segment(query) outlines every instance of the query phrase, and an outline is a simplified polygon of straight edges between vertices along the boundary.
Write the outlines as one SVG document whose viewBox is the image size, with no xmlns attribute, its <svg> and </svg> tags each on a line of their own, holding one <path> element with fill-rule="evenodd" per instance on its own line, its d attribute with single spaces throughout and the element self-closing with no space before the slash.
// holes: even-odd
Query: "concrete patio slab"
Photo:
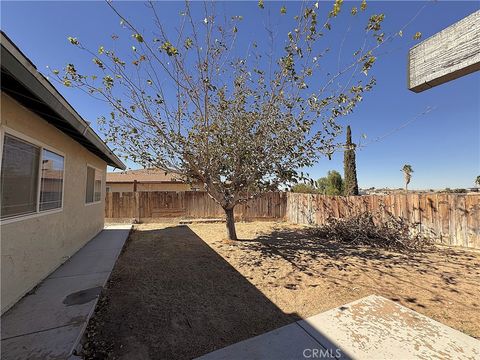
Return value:
<svg viewBox="0 0 480 360">
<path fill-rule="evenodd" d="M 199 360 L 242 360 L 246 359 L 255 360 L 284 360 L 304 358 L 304 354 L 308 356 L 313 352 L 318 353 L 325 350 L 315 339 L 309 336 L 305 332 L 298 324 L 294 323 L 246 340 L 197 358 Z"/>
<path fill-rule="evenodd" d="M 480 359 L 480 341 L 384 298 L 372 295 L 284 327 L 207 354 L 199 358 L 203 360 L 238 359 L 326 359 L 330 358 L 355 359 L 399 359 L 403 360 L 418 359 Z"/>
<path fill-rule="evenodd" d="M 32 293 L 26 296 L 1 317 L 1 337 L 2 359 L 65 359 L 71 356 L 72 351 L 80 340 L 89 318 L 93 312 L 99 295 L 111 272 L 131 229 L 131 225 L 126 224 L 119 226 L 108 226 L 42 282 Z"/>
<path fill-rule="evenodd" d="M 385 298 L 373 295 L 309 318 L 297 323 L 318 341 L 327 348 L 340 348 L 343 354 L 354 359 L 480 359 L 480 341 Z"/>
</svg>

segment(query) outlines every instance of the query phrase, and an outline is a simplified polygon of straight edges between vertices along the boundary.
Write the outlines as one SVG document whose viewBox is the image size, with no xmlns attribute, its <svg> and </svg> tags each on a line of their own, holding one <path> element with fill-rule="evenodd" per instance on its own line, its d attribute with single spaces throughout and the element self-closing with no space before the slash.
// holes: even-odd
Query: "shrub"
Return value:
<svg viewBox="0 0 480 360">
<path fill-rule="evenodd" d="M 361 214 L 344 219 L 340 218 L 330 218 L 325 225 L 322 225 L 315 229 L 316 234 L 324 238 L 355 246 L 366 246 L 404 252 L 414 250 L 419 250 L 428 247 L 432 245 L 432 239 L 427 237 L 418 231 L 418 224 L 410 224 L 406 221 L 389 213 L 383 215 L 379 212 L 365 212 Z"/>
</svg>

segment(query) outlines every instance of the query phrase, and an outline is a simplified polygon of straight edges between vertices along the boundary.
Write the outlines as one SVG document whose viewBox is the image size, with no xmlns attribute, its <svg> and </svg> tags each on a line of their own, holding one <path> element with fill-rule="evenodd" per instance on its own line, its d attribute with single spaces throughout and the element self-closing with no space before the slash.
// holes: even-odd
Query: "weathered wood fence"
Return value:
<svg viewBox="0 0 480 360">
<path fill-rule="evenodd" d="M 186 191 L 180 192 L 169 191 L 167 192 L 111 192 L 106 194 L 105 211 L 105 216 L 107 220 L 112 219 L 136 219 L 139 221 L 151 221 L 156 218 L 224 218 L 225 214 L 222 208 L 205 192 Z M 287 193 L 273 192 L 235 207 L 235 217 L 240 220 L 267 219 L 283 219 L 286 213 L 287 199 Z"/>
<path fill-rule="evenodd" d="M 418 224 L 418 229 L 426 234 L 433 235 L 443 244 L 476 248 L 480 248 L 480 194 L 465 195 L 453 194 L 401 194 L 378 196 L 377 195 L 344 197 L 288 193 L 286 220 L 300 224 L 316 225 L 323 224 L 330 217 L 345 218 L 365 212 L 379 212 L 381 217 L 385 217 L 389 213 L 407 220 L 412 224 Z"/>
<path fill-rule="evenodd" d="M 480 248 L 480 194 L 465 195 L 459 194 L 401 194 L 378 196 L 357 196 L 347 197 L 273 192 L 235 207 L 235 217 L 240 220 L 264 219 L 269 220 L 285 220 L 296 224 L 317 225 L 323 224 L 330 217 L 344 218 L 367 211 L 378 211 L 385 216 L 387 212 L 405 219 L 412 223 L 418 224 L 418 229 L 429 234 L 433 234 L 444 244 L 476 248 Z M 115 192 L 107 193 L 105 207 L 105 216 L 108 221 L 123 219 L 135 219 L 139 221 L 153 221 L 160 218 L 224 218 L 224 211 L 204 192 L 188 192 Z"/>
</svg>

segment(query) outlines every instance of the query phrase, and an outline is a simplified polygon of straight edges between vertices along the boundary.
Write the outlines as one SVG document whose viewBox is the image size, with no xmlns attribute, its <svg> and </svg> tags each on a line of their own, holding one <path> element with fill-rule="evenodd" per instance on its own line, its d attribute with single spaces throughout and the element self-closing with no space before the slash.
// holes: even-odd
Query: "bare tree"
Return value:
<svg viewBox="0 0 480 360">
<path fill-rule="evenodd" d="M 110 105 L 113 112 L 99 120 L 108 140 L 129 159 L 144 166 L 154 167 L 183 174 L 186 180 L 201 182 L 210 196 L 225 209 L 229 239 L 237 239 L 234 221 L 234 206 L 263 193 L 294 184 L 307 177 L 297 169 L 312 166 L 323 155 L 329 156 L 344 145 L 334 141 L 343 129 L 338 119 L 352 112 L 364 94 L 374 86 L 375 80 L 369 73 L 376 60 L 375 52 L 380 45 L 399 34 L 386 35 L 382 31 L 383 14 L 365 15 L 366 2 L 349 9 L 352 17 L 365 16 L 364 38 L 348 61 L 340 62 L 344 42 L 338 49 L 338 68 L 331 72 L 322 68 L 321 59 L 332 51 L 322 43 L 323 37 L 333 31 L 332 26 L 342 7 L 343 0 L 336 0 L 320 22 L 318 3 L 301 3 L 299 13 L 294 16 L 292 29 L 283 40 L 267 25 L 265 30 L 270 46 L 258 45 L 260 38 L 251 40 L 246 51 L 236 45 L 243 17 L 219 14 L 215 3 L 186 3 L 175 30 L 164 29 L 159 10 L 160 2 L 147 2 L 154 21 L 153 29 L 143 32 L 111 3 L 106 3 L 119 17 L 132 46 L 122 52 L 118 34 L 111 37 L 115 45 L 110 48 L 100 46 L 94 50 L 75 37 L 69 37 L 70 42 L 90 55 L 98 70 L 96 75 L 84 75 L 73 63 L 66 66 L 63 73 L 53 69 L 54 76 L 66 86 L 75 87 Z M 277 12 L 278 17 L 290 16 L 283 5 Z M 266 11 L 266 5 L 259 1 L 259 11 Z"/>
</svg>

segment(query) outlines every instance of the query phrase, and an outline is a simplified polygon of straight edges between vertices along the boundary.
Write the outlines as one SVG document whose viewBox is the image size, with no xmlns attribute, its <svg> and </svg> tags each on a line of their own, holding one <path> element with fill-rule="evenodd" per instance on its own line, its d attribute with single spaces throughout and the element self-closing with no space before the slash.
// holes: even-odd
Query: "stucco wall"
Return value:
<svg viewBox="0 0 480 360">
<path fill-rule="evenodd" d="M 1 248 L 1 309 L 2 313 L 10 307 L 58 266 L 64 262 L 103 228 L 104 222 L 104 203 L 106 162 L 94 155 L 72 139 L 2 92 L 1 99 L 1 122 L 2 135 L 6 129 L 11 129 L 45 144 L 65 154 L 64 195 L 63 210 L 20 218 L 3 222 L 0 226 Z M 103 171 L 101 203 L 85 205 L 85 203 L 87 163 Z"/>
</svg>

